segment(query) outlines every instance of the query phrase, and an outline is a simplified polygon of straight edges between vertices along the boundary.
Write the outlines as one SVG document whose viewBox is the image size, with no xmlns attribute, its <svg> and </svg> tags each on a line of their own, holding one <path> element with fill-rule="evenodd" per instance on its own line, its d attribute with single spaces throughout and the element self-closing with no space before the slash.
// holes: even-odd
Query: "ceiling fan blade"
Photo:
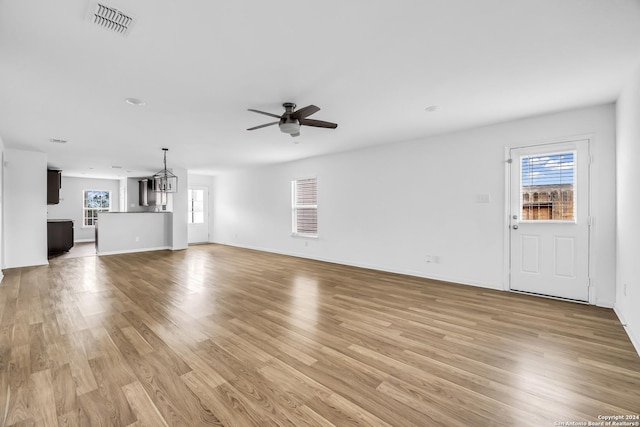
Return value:
<svg viewBox="0 0 640 427">
<path fill-rule="evenodd" d="M 273 117 L 280 119 L 281 117 L 281 116 L 274 114 L 258 110 L 252 109 L 248 109 L 248 111 L 249 111 L 265 115 Z"/>
<path fill-rule="evenodd" d="M 290 133 L 291 137 L 296 137 L 300 135 L 300 133 L 298 132 L 296 133 L 291 134 Z"/>
<path fill-rule="evenodd" d="M 324 121 L 309 119 L 300 119 L 299 121 L 300 125 L 313 126 L 313 127 L 330 128 L 335 129 L 338 125 L 334 123 Z"/>
<path fill-rule="evenodd" d="M 275 125 L 279 123 L 279 121 L 275 121 L 277 122 L 273 122 L 257 126 L 250 128 L 246 129 L 250 131 L 270 126 Z"/>
<path fill-rule="evenodd" d="M 306 107 L 305 107 L 293 112 L 290 116 L 291 118 L 296 119 L 302 119 L 307 117 L 321 110 L 320 109 L 320 108 L 314 105 L 310 105 Z"/>
</svg>

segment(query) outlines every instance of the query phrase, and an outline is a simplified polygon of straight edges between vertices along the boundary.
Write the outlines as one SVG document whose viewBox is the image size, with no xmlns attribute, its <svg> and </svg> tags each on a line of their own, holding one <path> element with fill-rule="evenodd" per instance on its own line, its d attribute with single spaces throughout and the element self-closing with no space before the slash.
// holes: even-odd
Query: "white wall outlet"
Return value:
<svg viewBox="0 0 640 427">
<path fill-rule="evenodd" d="M 309 243 L 308 241 L 305 241 L 304 244 L 305 247 L 308 247 Z"/>
<path fill-rule="evenodd" d="M 490 195 L 488 194 L 477 194 L 475 198 L 475 202 L 478 203 L 490 203 Z"/>
<path fill-rule="evenodd" d="M 426 255 L 425 260 L 426 263 L 431 263 L 435 262 L 433 260 L 433 256 L 429 255 Z"/>
<path fill-rule="evenodd" d="M 135 239 L 136 242 L 139 242 L 140 241 L 140 237 L 138 236 L 136 236 Z"/>
<path fill-rule="evenodd" d="M 433 263 L 438 264 L 440 263 L 440 256 L 432 256 Z"/>
</svg>

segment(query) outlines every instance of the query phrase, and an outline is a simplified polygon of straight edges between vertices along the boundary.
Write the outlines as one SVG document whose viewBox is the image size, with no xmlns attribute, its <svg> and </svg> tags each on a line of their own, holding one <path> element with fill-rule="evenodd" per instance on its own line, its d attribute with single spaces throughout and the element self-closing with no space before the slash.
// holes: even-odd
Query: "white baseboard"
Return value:
<svg viewBox="0 0 640 427">
<path fill-rule="evenodd" d="M 270 249 L 246 245 L 224 243 L 222 242 L 211 242 L 218 244 L 271 253 L 331 263 L 385 272 L 405 275 L 422 278 L 459 284 L 484 288 L 503 291 L 502 284 L 491 284 L 477 281 L 466 278 L 427 274 L 423 272 L 419 271 L 400 269 L 390 267 L 343 260 L 321 257 L 315 257 L 304 254 Z"/>
<path fill-rule="evenodd" d="M 99 256 L 110 255 L 125 254 L 129 253 L 146 252 L 151 251 L 168 250 L 172 250 L 172 247 L 168 246 L 162 246 L 164 247 L 142 248 L 131 249 L 116 251 L 101 252 L 97 252 L 98 257 Z"/>
<path fill-rule="evenodd" d="M 4 277 L 4 276 L 1 270 L 0 271 L 0 283 L 1 283 Z"/>
<path fill-rule="evenodd" d="M 616 303 L 606 300 L 597 300 L 595 304 L 597 306 L 605 308 L 614 308 L 615 304 Z"/>
<path fill-rule="evenodd" d="M 615 305 L 613 309 L 624 328 L 631 342 L 640 357 L 640 337 L 637 337 L 626 321 L 621 313 Z"/>
<path fill-rule="evenodd" d="M 73 241 L 75 242 L 73 243 L 82 243 L 95 242 L 95 239 L 78 239 Z"/>
</svg>

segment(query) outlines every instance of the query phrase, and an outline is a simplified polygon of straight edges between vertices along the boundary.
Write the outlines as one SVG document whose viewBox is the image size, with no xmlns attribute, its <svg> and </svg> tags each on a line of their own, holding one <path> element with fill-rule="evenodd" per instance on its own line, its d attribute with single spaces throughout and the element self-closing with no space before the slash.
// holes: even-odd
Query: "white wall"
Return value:
<svg viewBox="0 0 640 427">
<path fill-rule="evenodd" d="M 212 233 L 213 227 L 213 198 L 211 193 L 214 185 L 214 180 L 213 176 L 202 175 L 192 174 L 188 174 L 188 187 L 194 186 L 195 187 L 204 187 L 209 190 L 208 201 L 208 205 L 209 221 L 208 225 L 210 238 L 209 241 L 212 242 L 214 241 Z"/>
<path fill-rule="evenodd" d="M 94 227 L 83 227 L 83 192 L 86 190 L 102 190 L 111 192 L 111 211 L 115 212 L 119 211 L 120 206 L 119 199 L 120 184 L 119 180 L 107 179 L 99 179 L 72 177 L 62 176 L 62 186 L 60 192 L 60 203 L 55 205 L 47 205 L 48 219 L 69 219 L 73 220 L 74 228 L 74 241 L 93 241 L 95 238 Z"/>
<path fill-rule="evenodd" d="M 598 305 L 612 306 L 615 300 L 615 178 L 612 172 L 615 166 L 615 110 L 612 104 L 525 119 L 412 142 L 394 144 L 221 175 L 215 178 L 212 192 L 214 209 L 213 235 L 216 242 L 469 284 L 491 288 L 504 289 L 505 251 L 505 147 L 560 140 L 564 137 L 588 134 L 592 140 L 593 168 L 593 214 L 592 247 L 594 254 L 591 274 Z M 319 239 L 290 237 L 290 180 L 312 176 L 318 177 L 319 205 Z M 489 194 L 490 204 L 475 203 L 478 194 Z M 425 263 L 426 254 L 440 256 L 440 264 Z"/>
<path fill-rule="evenodd" d="M 618 99 L 617 106 L 617 166 L 616 170 L 617 182 L 617 230 L 616 234 L 617 252 L 617 286 L 616 311 L 623 322 L 627 324 L 627 331 L 637 350 L 640 354 L 640 222 L 638 218 L 640 211 L 640 119 L 640 69 L 637 69 Z"/>
<path fill-rule="evenodd" d="M 175 168 L 171 170 L 178 178 L 178 188 L 176 193 L 170 194 L 168 208 L 173 212 L 172 245 L 172 250 L 180 250 L 188 248 L 188 177 L 187 170 L 182 168 Z"/>
<path fill-rule="evenodd" d="M 2 138 L 0 136 L 0 282 L 2 281 L 3 275 L 1 268 L 4 268 L 4 234 L 3 230 L 4 226 L 3 218 L 4 200 L 4 192 L 3 188 L 4 178 L 3 180 L 4 172 L 4 146 Z"/>
<path fill-rule="evenodd" d="M 168 249 L 172 248 L 172 213 L 168 212 L 159 213 L 151 212 L 133 212 L 126 213 L 116 212 L 100 213 L 98 223 L 98 240 L 97 251 L 98 255 L 146 251 L 153 250 Z"/>
<path fill-rule="evenodd" d="M 47 216 L 46 212 L 47 202 L 47 155 L 42 153 L 10 149 L 6 149 L 4 155 L 4 240 L 5 268 L 39 265 L 47 264 Z"/>
</svg>

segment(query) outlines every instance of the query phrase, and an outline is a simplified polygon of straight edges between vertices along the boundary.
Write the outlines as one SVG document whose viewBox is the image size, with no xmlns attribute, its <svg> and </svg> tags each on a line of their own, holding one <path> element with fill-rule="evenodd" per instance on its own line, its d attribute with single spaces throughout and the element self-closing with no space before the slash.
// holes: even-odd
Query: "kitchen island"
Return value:
<svg viewBox="0 0 640 427">
<path fill-rule="evenodd" d="M 96 254 L 101 255 L 106 255 L 159 250 L 174 249 L 173 238 L 173 212 L 99 212 L 95 230 Z"/>
</svg>

